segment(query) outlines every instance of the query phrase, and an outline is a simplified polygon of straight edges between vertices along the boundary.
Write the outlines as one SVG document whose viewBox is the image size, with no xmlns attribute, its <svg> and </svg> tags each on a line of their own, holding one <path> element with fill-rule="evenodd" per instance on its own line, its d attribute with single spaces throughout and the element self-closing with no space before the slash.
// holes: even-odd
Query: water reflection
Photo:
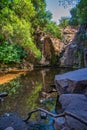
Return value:
<svg viewBox="0 0 87 130">
<path fill-rule="evenodd" d="M 30 72 L 25 73 L 27 74 L 22 74 L 21 76 L 16 79 L 15 79 L 8 83 L 3 85 L 0 85 L 0 92 L 6 91 L 7 93 L 8 91 L 8 97 L 5 98 L 4 102 L 0 103 L 0 114 L 4 113 L 5 112 L 17 112 L 20 116 L 25 117 L 26 117 L 28 112 L 32 110 L 37 108 L 38 107 L 42 107 L 51 111 L 54 108 L 56 100 L 56 93 L 47 95 L 46 90 L 47 92 L 50 88 L 50 85 L 53 84 L 54 84 L 54 78 L 56 74 L 59 74 L 64 72 L 68 70 L 52 69 L 45 69 L 43 70 L 34 70 Z M 33 119 L 36 117 L 32 117 Z M 46 99 L 48 100 L 45 100 Z"/>
</svg>

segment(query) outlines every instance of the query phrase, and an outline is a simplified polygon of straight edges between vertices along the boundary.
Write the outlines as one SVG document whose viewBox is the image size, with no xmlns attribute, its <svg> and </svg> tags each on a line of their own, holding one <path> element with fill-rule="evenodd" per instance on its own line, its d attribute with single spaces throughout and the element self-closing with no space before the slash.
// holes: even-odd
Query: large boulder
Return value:
<svg viewBox="0 0 87 130">
<path fill-rule="evenodd" d="M 59 94 L 68 93 L 82 93 L 87 94 L 87 68 L 83 68 L 85 69 L 81 69 L 73 71 L 68 72 L 63 74 L 57 75 L 55 77 L 55 83 L 57 90 Z"/>
<path fill-rule="evenodd" d="M 62 108 L 64 112 L 69 112 L 79 117 L 80 118 L 85 120 L 86 122 L 87 120 L 87 96 L 86 96 L 82 94 L 62 94 L 59 99 L 60 103 L 62 104 Z M 66 129 L 70 128 L 70 130 L 72 129 L 77 130 L 87 130 L 87 125 L 84 124 L 74 118 L 73 118 L 69 116 L 64 116 L 66 117 L 60 117 L 56 119 L 55 120 L 55 126 L 56 130 L 59 130 L 64 128 L 65 127 L 69 127 Z M 61 129 L 56 129 L 59 128 Z"/>
</svg>

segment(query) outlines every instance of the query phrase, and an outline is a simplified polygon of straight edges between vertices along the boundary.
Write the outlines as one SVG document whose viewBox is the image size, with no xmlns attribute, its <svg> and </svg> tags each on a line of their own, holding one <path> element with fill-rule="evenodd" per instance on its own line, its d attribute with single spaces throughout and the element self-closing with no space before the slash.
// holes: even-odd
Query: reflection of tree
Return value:
<svg viewBox="0 0 87 130">
<path fill-rule="evenodd" d="M 34 109 L 39 107 L 38 100 L 39 96 L 39 92 L 40 92 L 42 88 L 42 84 L 37 82 L 36 85 L 36 86 L 29 95 L 29 97 L 25 99 L 25 101 L 27 105 L 26 105 L 28 109 L 29 107 L 28 112 L 30 109 L 30 111 Z M 33 116 L 33 118 L 34 118 L 34 117 Z"/>
<path fill-rule="evenodd" d="M 19 94 L 17 93 L 18 91 L 17 90 L 21 87 L 20 82 L 18 77 L 17 79 L 13 80 L 10 82 L 6 84 L 1 85 L 0 88 L 0 92 L 6 91 L 10 96 L 12 95 L 13 96 L 15 94 Z"/>
<path fill-rule="evenodd" d="M 40 71 L 42 75 L 42 79 L 44 91 L 45 89 L 46 91 L 45 82 L 46 70 L 42 70 Z"/>
<path fill-rule="evenodd" d="M 19 89 L 23 86 L 20 84 L 20 78 L 16 78 L 18 79 L 15 79 L 6 84 L 0 85 L 0 92 L 6 91 L 8 94 L 8 95 L 5 99 L 5 101 L 1 103 L 1 108 L 0 113 L 8 111 L 12 112 L 10 111 L 14 111 L 17 106 L 18 102 L 18 100 L 16 100 L 18 95 L 20 94 L 20 93 Z"/>
<path fill-rule="evenodd" d="M 31 109 L 33 109 L 39 106 L 37 104 L 36 101 L 38 100 L 39 96 L 39 92 L 40 92 L 42 88 L 42 84 L 41 83 L 37 83 L 35 88 L 34 88 L 30 94 L 28 100 L 27 98 L 27 103 L 30 108 L 31 106 Z"/>
</svg>

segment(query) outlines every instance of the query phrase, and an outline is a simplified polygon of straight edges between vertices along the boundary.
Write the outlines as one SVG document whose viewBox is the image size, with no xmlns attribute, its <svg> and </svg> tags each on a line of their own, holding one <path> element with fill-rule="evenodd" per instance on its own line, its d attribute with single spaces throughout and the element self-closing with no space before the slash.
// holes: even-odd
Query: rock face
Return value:
<svg viewBox="0 0 87 130">
<path fill-rule="evenodd" d="M 52 37 L 50 34 L 46 34 L 46 33 L 38 29 L 37 31 L 36 29 L 35 36 L 35 41 L 36 45 L 40 50 L 42 54 L 42 59 L 40 60 L 40 64 L 45 65 L 52 65 L 57 64 L 57 58 L 59 54 L 62 50 L 63 45 L 61 40 L 57 38 Z"/>
<path fill-rule="evenodd" d="M 54 62 L 55 56 L 55 51 L 53 45 L 53 43 L 50 37 L 45 37 L 44 40 L 44 52 L 43 50 L 44 53 L 43 54 L 45 58 L 45 61 L 47 61 L 51 64 L 54 64 L 55 60 Z"/>
<path fill-rule="evenodd" d="M 77 45 L 75 43 L 74 45 L 70 45 L 67 47 L 66 48 L 64 54 L 62 58 L 60 58 L 60 65 L 63 66 L 72 66 L 79 63 L 78 62 L 79 58 L 78 60 L 75 55 L 76 55 L 77 47 Z"/>
<path fill-rule="evenodd" d="M 64 93 L 82 93 L 87 94 L 87 68 L 83 68 L 85 69 L 81 69 L 73 71 L 68 72 L 60 75 L 56 75 L 55 78 L 55 83 L 57 90 L 60 95 Z"/>
<path fill-rule="evenodd" d="M 69 42 L 67 46 L 65 47 L 67 48 L 64 48 L 65 51 L 63 55 L 60 60 L 60 65 L 64 66 L 68 66 L 66 65 L 71 66 L 72 64 L 72 66 L 87 67 L 87 26 L 85 25 L 81 25 L 79 29 L 78 28 L 78 32 L 74 32 L 74 34 L 75 34 L 73 38 L 71 38 L 71 42 Z"/>
<path fill-rule="evenodd" d="M 62 108 L 64 112 L 69 112 L 76 115 L 81 118 L 85 120 L 86 122 L 87 120 L 87 96 L 86 96 L 82 94 L 62 94 L 59 99 L 60 103 L 62 104 Z M 65 116 L 65 118 L 63 117 L 57 118 L 55 121 L 55 126 L 56 130 L 64 129 L 62 128 L 67 127 L 69 127 L 66 129 L 70 128 L 70 130 L 72 129 L 77 130 L 87 130 L 87 125 L 86 125 L 75 119 L 69 116 Z M 59 126 L 59 129 L 58 128 Z"/>
<path fill-rule="evenodd" d="M 63 66 L 70 66 L 76 64 L 77 64 L 78 61 L 75 55 L 76 55 L 77 45 L 75 41 L 73 45 L 73 43 L 77 30 L 78 29 L 71 28 L 69 27 L 63 30 L 63 34 L 62 38 L 63 46 L 62 48 L 64 52 L 61 58 L 60 59 L 60 65 Z"/>
</svg>

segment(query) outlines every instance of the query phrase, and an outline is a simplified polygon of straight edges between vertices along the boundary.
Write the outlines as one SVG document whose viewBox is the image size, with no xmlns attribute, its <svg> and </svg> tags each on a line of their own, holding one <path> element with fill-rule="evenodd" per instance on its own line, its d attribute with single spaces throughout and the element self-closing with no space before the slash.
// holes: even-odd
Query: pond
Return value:
<svg viewBox="0 0 87 130">
<path fill-rule="evenodd" d="M 17 114 L 23 118 L 26 118 L 28 113 L 33 110 L 39 107 L 43 108 L 49 111 L 53 111 L 55 107 L 57 94 L 56 92 L 48 94 L 47 92 L 52 89 L 51 88 L 50 85 L 54 84 L 54 79 L 56 74 L 60 74 L 69 71 L 69 69 L 64 69 L 57 68 L 53 69 L 36 69 L 30 72 L 26 72 L 25 74 L 21 74 L 20 76 L 13 80 L 12 80 L 8 83 L 1 85 L 0 86 L 0 92 L 6 91 L 8 94 L 8 95 L 5 99 L 4 97 L 4 101 L 0 103 L 0 114 L 2 114 L 8 112 L 14 112 L 19 113 Z M 37 114 L 33 114 L 31 120 L 35 121 L 39 119 L 38 118 Z"/>
</svg>

